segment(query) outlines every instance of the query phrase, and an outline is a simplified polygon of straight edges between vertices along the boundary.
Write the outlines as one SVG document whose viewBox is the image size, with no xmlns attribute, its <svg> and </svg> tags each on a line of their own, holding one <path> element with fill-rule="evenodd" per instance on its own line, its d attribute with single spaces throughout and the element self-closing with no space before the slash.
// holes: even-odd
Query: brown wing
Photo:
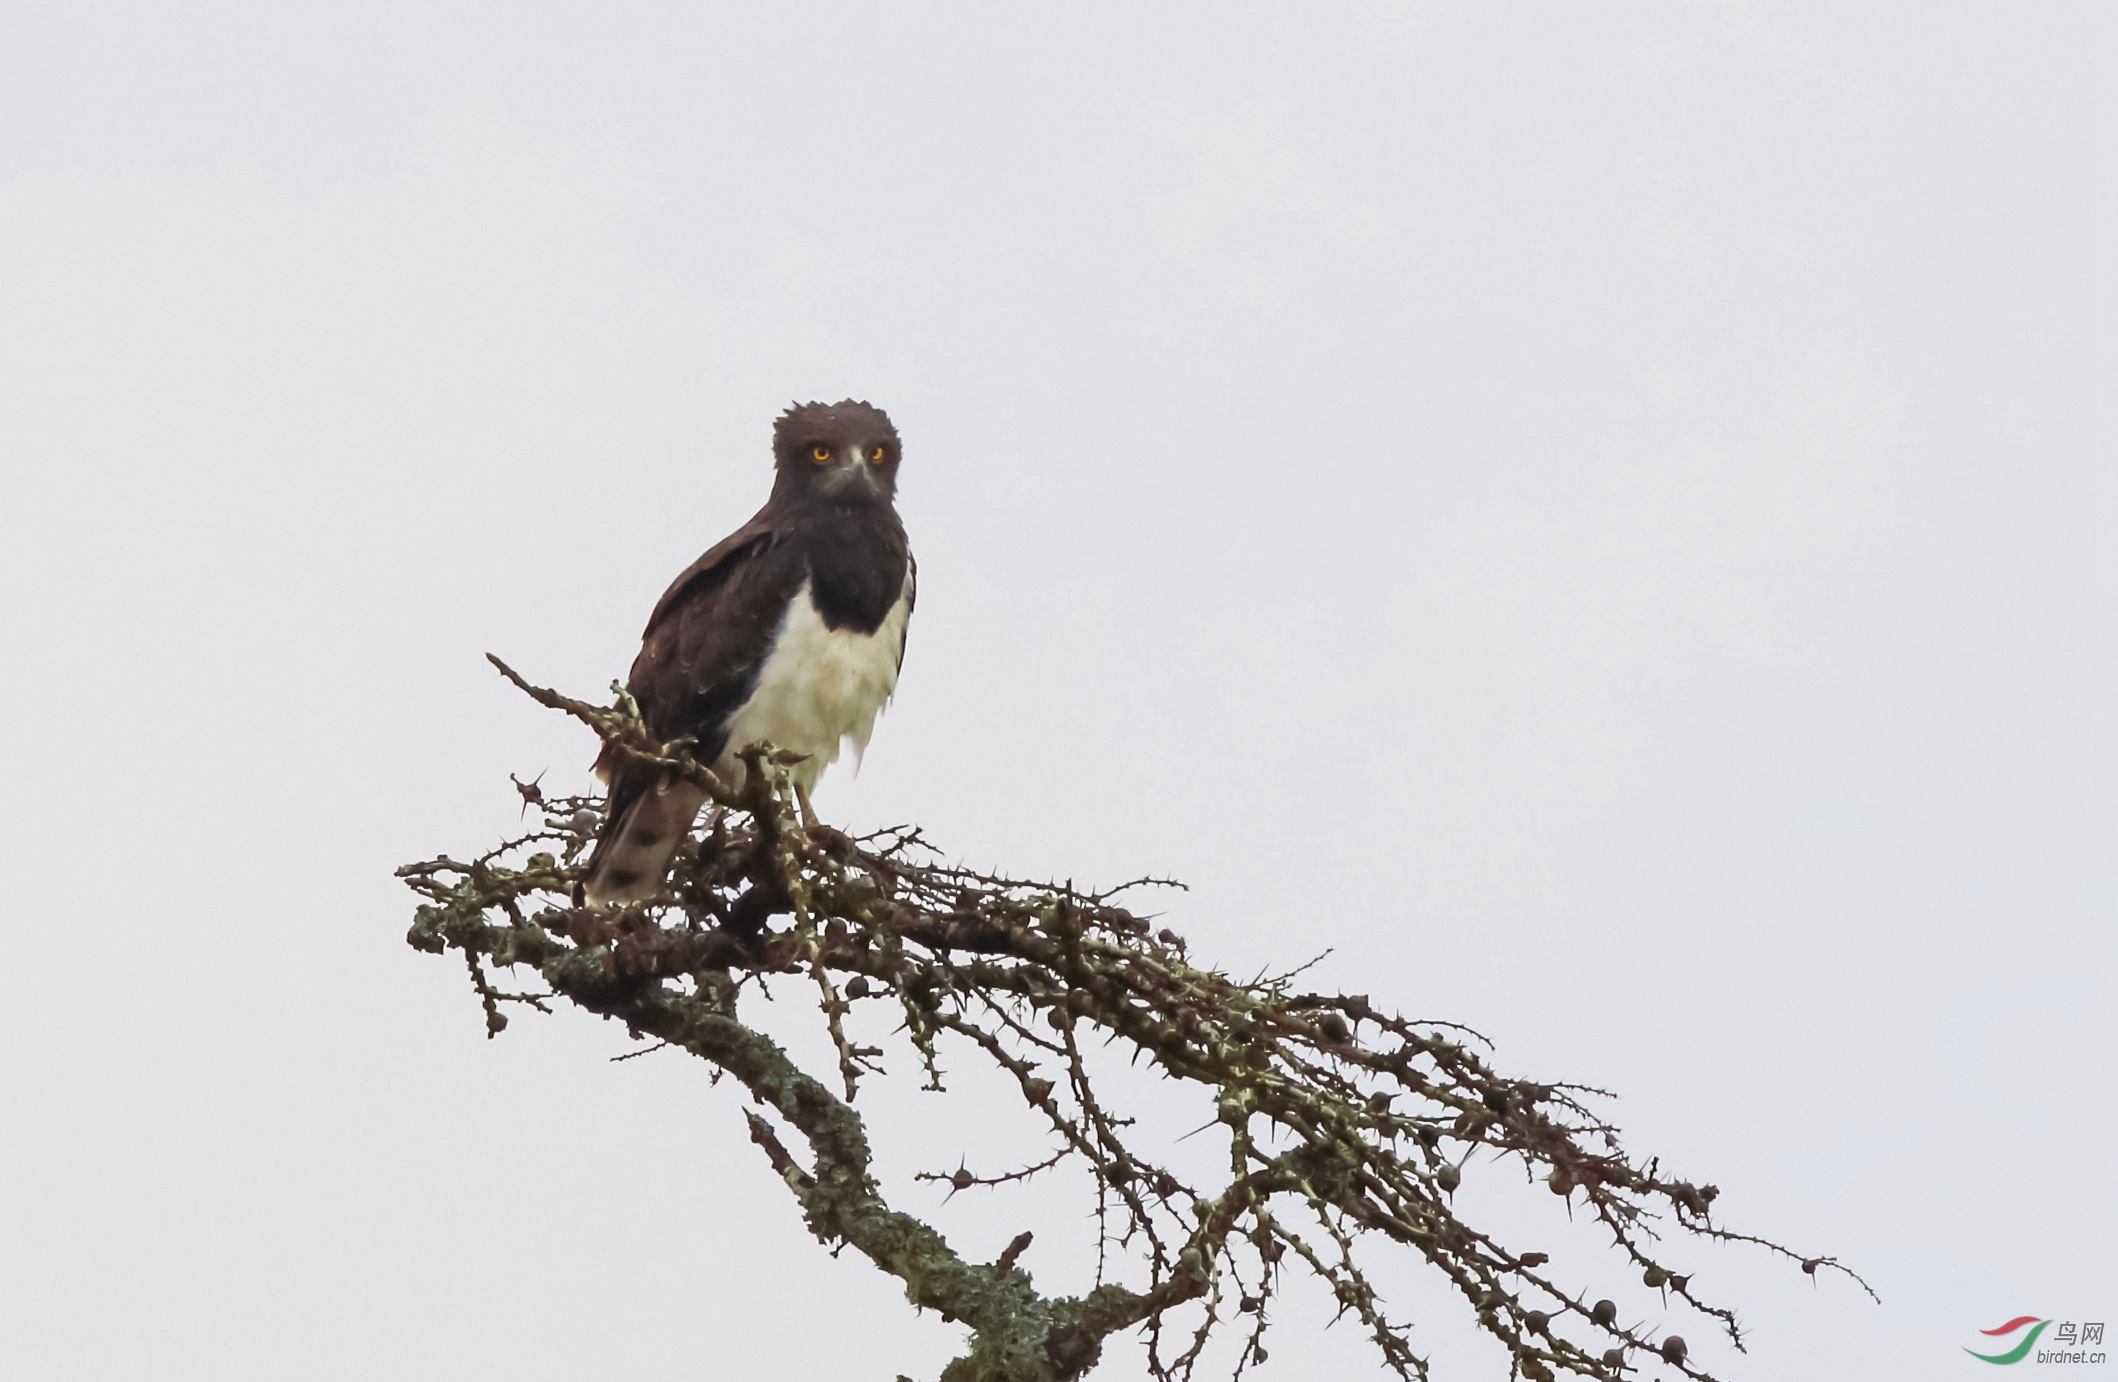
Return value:
<svg viewBox="0 0 2118 1382">
<path fill-rule="evenodd" d="M 898 670 L 902 671 L 905 652 L 909 637 L 909 616 L 916 608 L 917 567 L 915 558 L 907 548 L 907 576 L 905 586 L 905 594 L 907 617 L 897 656 Z"/>
<path fill-rule="evenodd" d="M 690 735 L 695 757 L 710 764 L 725 747 L 725 721 L 749 696 L 783 614 L 806 575 L 800 549 L 785 540 L 768 513 L 763 512 L 680 574 L 655 606 L 627 682 L 649 729 L 664 741 Z M 624 772 L 612 774 L 613 756 L 607 748 L 596 768 L 618 788 Z"/>
<path fill-rule="evenodd" d="M 724 750 L 729 716 L 749 698 L 784 613 L 807 575 L 805 559 L 797 544 L 788 541 L 768 509 L 701 557 L 671 584 L 652 613 L 627 683 L 651 732 L 664 741 L 690 737 L 693 757 L 710 765 Z M 589 863 L 591 880 L 601 879 L 612 840 L 622 833 L 633 806 L 659 786 L 659 774 L 651 767 L 625 760 L 606 746 L 595 768 L 611 785 L 603 832 Z"/>
<path fill-rule="evenodd" d="M 738 563 L 762 542 L 770 543 L 781 537 L 785 525 L 768 505 L 743 526 L 715 545 L 673 580 L 658 601 L 649 619 L 643 638 L 652 636 L 674 608 L 689 597 L 725 583 Z"/>
</svg>

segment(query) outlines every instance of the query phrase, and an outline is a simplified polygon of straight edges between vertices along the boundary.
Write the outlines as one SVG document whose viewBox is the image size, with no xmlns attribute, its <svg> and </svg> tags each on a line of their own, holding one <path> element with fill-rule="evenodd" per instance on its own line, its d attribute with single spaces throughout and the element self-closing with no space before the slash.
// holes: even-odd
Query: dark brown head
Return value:
<svg viewBox="0 0 2118 1382">
<path fill-rule="evenodd" d="M 775 497 L 818 496 L 842 503 L 889 503 L 894 495 L 900 452 L 899 436 L 886 413 L 863 401 L 845 400 L 831 406 L 812 402 L 792 406 L 776 420 L 774 429 Z"/>
</svg>

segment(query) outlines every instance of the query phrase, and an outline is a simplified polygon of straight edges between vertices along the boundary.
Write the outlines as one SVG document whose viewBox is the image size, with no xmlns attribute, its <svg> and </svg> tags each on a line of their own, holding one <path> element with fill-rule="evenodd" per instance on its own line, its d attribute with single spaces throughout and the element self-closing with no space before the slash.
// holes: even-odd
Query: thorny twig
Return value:
<svg viewBox="0 0 2118 1382">
<path fill-rule="evenodd" d="M 1298 970 L 1243 982 L 1189 960 L 1184 943 L 1114 902 L 1145 879 L 1100 892 L 1017 881 L 940 861 L 912 827 L 860 838 L 802 824 L 781 755 L 754 747 L 740 795 L 674 745 L 655 743 L 627 699 L 599 708 L 529 684 L 495 659 L 504 675 L 542 704 L 570 713 L 619 750 L 700 784 L 716 805 L 682 850 L 661 895 L 625 908 L 581 906 L 577 857 L 597 804 L 516 783 L 546 825 L 463 864 L 444 857 L 398 871 L 423 898 L 408 940 L 419 950 L 463 952 L 493 1035 L 507 1024 L 501 1006 L 563 998 L 700 1057 L 739 1080 L 808 1145 L 806 1170 L 765 1115 L 749 1112 L 750 1132 L 827 1244 L 850 1245 L 905 1282 L 909 1298 L 971 1328 L 969 1350 L 944 1373 L 945 1382 L 1058 1382 L 1092 1368 L 1112 1332 L 1145 1325 L 1150 1373 L 1160 1382 L 1190 1379 L 1215 1333 L 1247 1315 L 1233 1375 L 1264 1361 L 1269 1310 L 1292 1259 L 1369 1332 L 1384 1365 L 1403 1379 L 1428 1375 L 1403 1323 L 1386 1315 L 1363 1260 L 1376 1239 L 1404 1245 L 1444 1275 L 1524 1379 L 1624 1377 L 1651 1361 L 1703 1382 L 1681 1339 L 1620 1324 L 1612 1307 L 1539 1274 L 1545 1254 L 1512 1252 L 1456 1217 L 1452 1198 L 1471 1160 L 1513 1158 L 1601 1225 L 1644 1278 L 1702 1312 L 1741 1348 L 1734 1314 L 1692 1295 L 1689 1278 L 1656 1260 L 1658 1218 L 1705 1238 L 1752 1242 L 1818 1270 L 1850 1270 L 1714 1224 L 1715 1187 L 1691 1185 L 1624 1156 L 1614 1129 L 1580 1102 L 1601 1092 L 1503 1077 L 1450 1024 L 1399 1018 L 1360 996 L 1295 991 Z M 858 1081 L 882 1072 L 883 1049 L 855 1042 L 844 1021 L 864 999 L 894 1007 L 931 1087 L 940 1088 L 944 1040 L 992 1061 L 1058 1143 L 1049 1160 L 1002 1175 L 923 1174 L 957 1189 L 1013 1183 L 1073 1160 L 1094 1172 L 1100 1237 L 1098 1284 L 1081 1297 L 1041 1296 L 1017 1264 L 1025 1234 L 995 1264 L 968 1264 L 928 1225 L 887 1205 L 871 1173 Z M 1230 1154 L 1227 1179 L 1215 1188 L 1188 1187 L 1107 1103 L 1081 1037 L 1090 1033 L 1209 1093 Z M 808 974 L 838 1060 L 836 1095 L 737 1015 L 743 981 L 769 974 Z M 536 968 L 549 994 L 505 994 L 485 979 L 485 965 Z M 783 926 L 727 930 L 738 904 Z M 1184 1347 L 1169 1355 L 1163 1328 L 1193 1310 Z"/>
</svg>

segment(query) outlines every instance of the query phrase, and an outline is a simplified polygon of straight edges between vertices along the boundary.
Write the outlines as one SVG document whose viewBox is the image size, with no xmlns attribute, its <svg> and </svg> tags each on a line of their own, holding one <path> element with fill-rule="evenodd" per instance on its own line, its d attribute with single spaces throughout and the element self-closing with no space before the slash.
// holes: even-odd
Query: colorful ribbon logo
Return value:
<svg viewBox="0 0 2118 1382">
<path fill-rule="evenodd" d="M 2003 1336 L 2011 1334 L 2026 1325 L 2034 1325 L 2015 1347 L 2004 1353 L 1989 1355 L 1966 1349 L 1973 1357 L 1989 1363 L 2005 1365 L 2020 1362 L 2030 1352 L 2043 1329 L 2051 1322 L 2047 1319 L 2025 1315 L 2011 1320 L 1995 1328 L 1979 1331 L 1988 1336 Z"/>
</svg>

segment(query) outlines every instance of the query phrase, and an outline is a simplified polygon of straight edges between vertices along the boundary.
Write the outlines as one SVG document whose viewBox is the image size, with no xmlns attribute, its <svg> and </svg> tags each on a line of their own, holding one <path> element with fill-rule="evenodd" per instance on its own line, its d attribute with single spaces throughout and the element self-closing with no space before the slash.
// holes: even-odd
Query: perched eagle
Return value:
<svg viewBox="0 0 2118 1382">
<path fill-rule="evenodd" d="M 878 714 L 895 690 L 915 595 L 915 566 L 894 500 L 901 441 L 886 413 L 864 402 L 795 405 L 777 419 L 774 430 L 775 481 L 769 499 L 757 515 L 679 575 L 660 599 L 649 620 L 627 683 L 649 730 L 664 742 L 689 736 L 694 756 L 739 788 L 745 770 L 736 751 L 760 741 L 806 756 L 789 774 L 806 794 L 848 738 L 864 750 Z M 655 893 L 705 798 L 697 789 L 606 749 L 595 766 L 610 788 L 603 827 L 589 861 L 584 893 L 593 902 L 635 901 Z"/>
</svg>

